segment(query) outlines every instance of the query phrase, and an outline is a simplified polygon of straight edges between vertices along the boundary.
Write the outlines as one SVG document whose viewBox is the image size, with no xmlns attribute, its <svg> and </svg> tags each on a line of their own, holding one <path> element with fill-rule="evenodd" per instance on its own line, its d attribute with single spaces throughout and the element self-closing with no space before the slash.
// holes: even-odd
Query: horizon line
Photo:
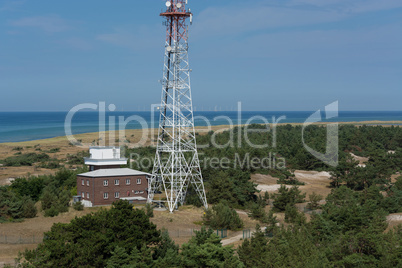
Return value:
<svg viewBox="0 0 402 268">
<path fill-rule="evenodd" d="M 37 110 L 15 111 L 1 111 L 0 109 L 0 113 L 52 113 L 61 112 L 65 113 L 70 112 L 67 110 Z M 316 112 L 313 110 L 241 110 L 241 112 Z M 402 110 L 340 110 L 337 112 L 402 112 Z M 107 113 L 130 112 L 152 112 L 152 110 L 133 110 L 121 111 L 118 110 L 114 111 L 106 111 Z M 201 111 L 195 110 L 194 113 L 197 112 L 212 112 L 216 113 L 223 112 L 239 112 L 239 110 L 220 110 L 222 111 L 207 110 Z M 97 113 L 98 111 L 82 110 L 78 112 L 94 113 Z M 323 111 L 325 111 L 322 109 L 318 109 Z"/>
</svg>

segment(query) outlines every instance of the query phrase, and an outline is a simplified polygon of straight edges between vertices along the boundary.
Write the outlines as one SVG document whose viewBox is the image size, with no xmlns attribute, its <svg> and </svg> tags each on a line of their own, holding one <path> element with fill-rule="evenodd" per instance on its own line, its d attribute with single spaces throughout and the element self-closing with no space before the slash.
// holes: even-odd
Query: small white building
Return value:
<svg viewBox="0 0 402 268">
<path fill-rule="evenodd" d="M 120 168 L 121 165 L 126 165 L 128 159 L 121 156 L 121 151 L 119 147 L 90 147 L 90 157 L 84 158 L 85 164 L 89 166 L 90 171 L 101 169 Z"/>
</svg>

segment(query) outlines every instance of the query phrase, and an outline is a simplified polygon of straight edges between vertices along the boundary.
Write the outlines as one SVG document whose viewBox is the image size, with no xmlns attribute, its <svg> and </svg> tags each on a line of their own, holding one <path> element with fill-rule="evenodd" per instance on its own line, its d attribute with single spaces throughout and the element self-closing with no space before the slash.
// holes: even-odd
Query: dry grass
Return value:
<svg viewBox="0 0 402 268">
<path fill-rule="evenodd" d="M 198 208 L 191 206 L 183 206 L 173 213 L 169 213 L 168 211 L 162 211 L 154 210 L 154 217 L 150 220 L 156 224 L 158 229 L 167 229 L 171 233 L 172 238 L 177 244 L 181 245 L 186 242 L 192 237 L 188 235 L 190 229 L 200 230 L 201 226 L 197 223 L 201 222 L 204 211 L 202 208 Z M 85 208 L 84 211 L 76 211 L 70 208 L 69 212 L 60 214 L 54 218 L 44 217 L 42 212 L 38 213 L 37 217 L 17 223 L 6 223 L 0 224 L 0 235 L 6 235 L 10 237 L 42 237 L 44 232 L 50 231 L 51 228 L 54 223 L 68 223 L 76 217 L 80 217 L 89 213 L 98 211 L 102 208 L 97 207 L 95 208 Z M 38 246 L 34 244 L 6 245 L 0 245 L 0 266 L 2 262 L 12 263 L 14 259 L 18 256 L 18 252 L 27 249 L 32 249 Z M 243 210 L 239 214 L 245 224 L 245 228 L 254 228 L 258 222 L 249 218 Z M 229 237 L 236 235 L 238 233 L 229 231 L 228 232 Z M 179 237 L 176 235 L 179 229 L 183 234 Z M 141 209 L 143 206 L 137 206 L 135 207 Z M 110 207 L 103 207 L 107 209 Z"/>
<path fill-rule="evenodd" d="M 60 214 L 54 218 L 44 217 L 42 212 L 38 213 L 37 217 L 30 219 L 26 219 L 22 222 L 12 223 L 0 223 L 0 236 L 5 235 L 9 237 L 16 237 L 29 238 L 34 237 L 38 238 L 43 237 L 44 232 L 50 231 L 51 228 L 54 223 L 68 223 L 76 217 L 80 217 L 89 213 L 94 212 L 101 208 L 85 208 L 84 211 L 76 211 L 70 208 L 69 212 Z M 15 245 L 11 244 L 0 244 L 0 267 L 2 267 L 2 263 L 7 263 L 12 264 L 20 251 L 25 251 L 25 249 L 32 249 L 36 248 L 37 244 L 19 244 Z"/>
<path fill-rule="evenodd" d="M 38 237 L 43 236 L 43 233 L 49 231 L 54 223 L 68 223 L 76 217 L 80 217 L 89 213 L 98 211 L 101 208 L 86 208 L 82 211 L 76 211 L 70 207 L 69 212 L 62 213 L 55 217 L 44 217 L 43 212 L 38 213 L 37 217 L 29 219 L 25 219 L 23 222 L 9 223 L 4 223 L 0 224 L 0 235 L 4 235 L 18 237 L 16 236 L 29 237 L 33 236 Z"/>
<path fill-rule="evenodd" d="M 38 246 L 35 244 L 30 244 L 32 245 L 27 244 L 23 245 L 16 245 L 0 244 L 0 267 L 3 267 L 5 263 L 6 264 L 14 264 L 14 259 L 19 255 L 17 254 L 21 251 L 25 251 L 26 249 L 30 250 L 35 248 Z"/>
</svg>

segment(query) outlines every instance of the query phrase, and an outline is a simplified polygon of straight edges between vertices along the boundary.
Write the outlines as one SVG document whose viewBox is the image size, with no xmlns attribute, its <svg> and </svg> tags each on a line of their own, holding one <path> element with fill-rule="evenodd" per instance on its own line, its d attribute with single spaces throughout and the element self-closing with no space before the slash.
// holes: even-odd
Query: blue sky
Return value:
<svg viewBox="0 0 402 268">
<path fill-rule="evenodd" d="M 217 106 L 223 110 L 232 110 L 240 100 L 244 110 L 317 110 L 338 99 L 341 110 L 402 110 L 402 0 L 268 0 L 243 1 L 237 0 L 190 0 L 189 6 L 194 14 L 194 24 L 190 28 L 190 62 L 192 70 L 193 105 L 199 110 L 210 110 Z M 81 103 L 105 101 L 116 105 L 118 110 L 143 110 L 160 101 L 161 87 L 158 81 L 162 76 L 163 52 L 165 32 L 159 13 L 164 6 L 164 0 L 105 0 L 65 1 L 43 0 L 0 0 L 0 111 L 65 111 Z"/>
</svg>

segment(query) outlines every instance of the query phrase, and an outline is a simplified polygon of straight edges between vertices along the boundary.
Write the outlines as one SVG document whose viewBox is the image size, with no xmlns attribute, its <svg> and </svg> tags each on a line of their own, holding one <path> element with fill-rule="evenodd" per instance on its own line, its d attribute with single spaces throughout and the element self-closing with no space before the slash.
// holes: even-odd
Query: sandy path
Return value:
<svg viewBox="0 0 402 268">
<path fill-rule="evenodd" d="M 234 243 L 243 239 L 243 231 L 237 231 L 239 232 L 235 232 L 232 237 L 223 239 L 221 240 L 221 244 L 224 246 L 226 246 Z M 251 231 L 251 236 L 255 231 L 255 229 L 250 229 Z"/>
</svg>

